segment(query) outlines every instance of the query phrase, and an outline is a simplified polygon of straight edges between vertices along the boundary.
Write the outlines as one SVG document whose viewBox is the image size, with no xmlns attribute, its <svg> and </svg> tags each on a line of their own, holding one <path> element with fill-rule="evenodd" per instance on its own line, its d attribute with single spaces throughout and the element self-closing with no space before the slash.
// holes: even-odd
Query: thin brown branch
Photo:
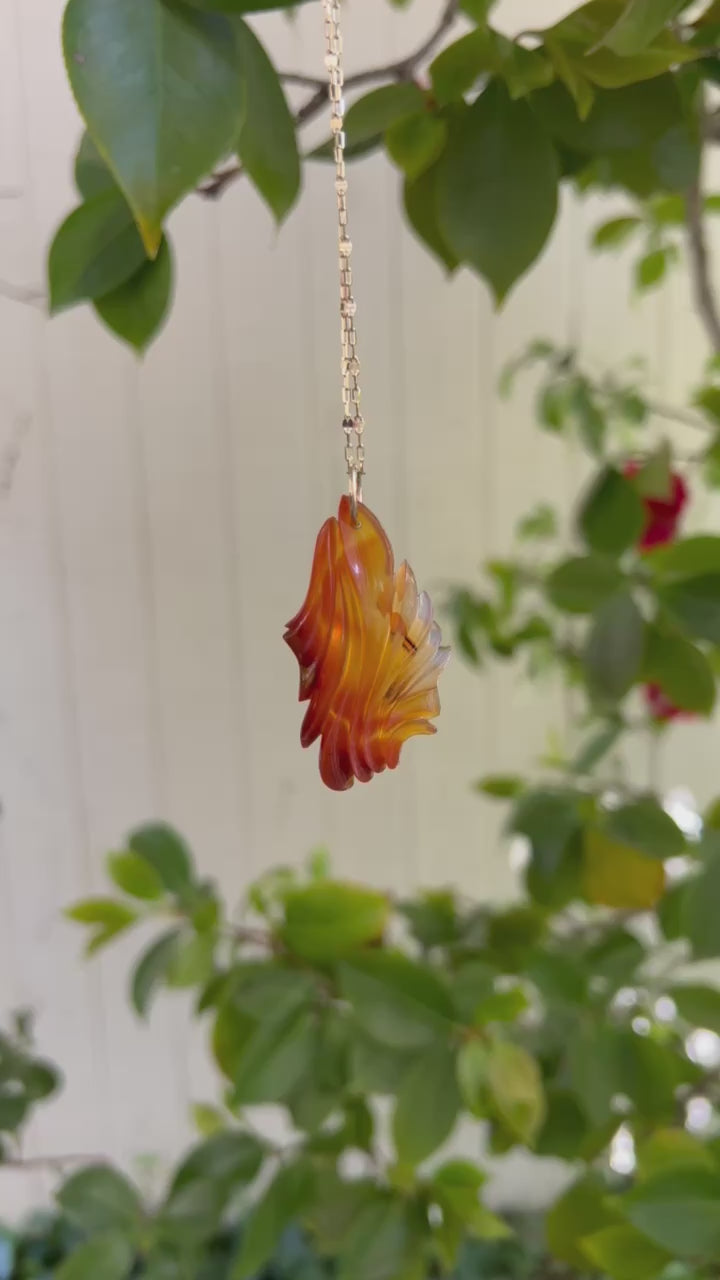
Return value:
<svg viewBox="0 0 720 1280">
<path fill-rule="evenodd" d="M 437 24 L 425 40 L 410 54 L 403 58 L 382 66 L 366 69 L 345 78 L 345 88 L 350 91 L 375 82 L 400 81 L 411 80 L 434 51 L 455 22 L 459 11 L 459 0 L 447 0 Z M 327 86 L 324 80 L 297 72 L 280 73 L 280 78 L 284 83 L 313 89 L 312 93 L 295 113 L 294 122 L 298 129 L 319 114 L 327 103 Z M 197 193 L 206 198 L 214 199 L 219 197 L 225 189 L 243 174 L 242 164 L 235 164 L 215 173 L 197 188 Z"/>
<path fill-rule="evenodd" d="M 696 306 L 715 354 L 720 354 L 720 313 L 712 279 L 710 256 L 705 233 L 703 197 L 700 176 L 687 191 L 686 204 L 686 222 L 688 241 L 688 251 Z"/>
</svg>

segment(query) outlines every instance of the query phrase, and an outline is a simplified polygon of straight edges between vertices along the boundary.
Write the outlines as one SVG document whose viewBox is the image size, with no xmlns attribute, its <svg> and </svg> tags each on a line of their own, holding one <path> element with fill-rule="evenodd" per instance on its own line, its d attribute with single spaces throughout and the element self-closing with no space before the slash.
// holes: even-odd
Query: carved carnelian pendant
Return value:
<svg viewBox="0 0 720 1280">
<path fill-rule="evenodd" d="M 299 701 L 309 701 L 301 732 L 301 744 L 306 747 L 320 737 L 320 772 L 323 780 L 332 790 L 346 790 L 356 778 L 365 783 L 377 772 L 397 766 L 402 745 L 409 736 L 436 732 L 430 721 L 440 710 L 437 681 L 449 657 L 449 649 L 440 647 L 441 636 L 427 593 L 418 592 L 414 575 L 405 561 L 396 572 L 391 545 L 380 523 L 367 507 L 358 502 L 354 521 L 350 496 L 341 499 L 337 518 L 328 518 L 318 535 L 307 596 L 299 613 L 288 625 L 284 637 L 300 665 Z"/>
</svg>

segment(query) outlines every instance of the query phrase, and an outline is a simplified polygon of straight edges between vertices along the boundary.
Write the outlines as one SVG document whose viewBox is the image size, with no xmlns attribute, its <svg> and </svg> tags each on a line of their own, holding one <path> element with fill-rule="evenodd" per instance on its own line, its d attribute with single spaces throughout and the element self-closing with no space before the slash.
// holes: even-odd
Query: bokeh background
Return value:
<svg viewBox="0 0 720 1280">
<path fill-rule="evenodd" d="M 103 857 L 135 823 L 161 816 L 179 826 L 231 900 L 266 866 L 301 862 L 311 849 L 325 844 L 339 873 L 398 888 L 455 882 L 478 898 L 505 899 L 516 893 L 516 878 L 501 842 L 499 813 L 471 791 L 482 772 L 521 769 L 542 750 L 565 709 L 552 684 L 529 687 L 512 667 L 474 675 L 457 656 L 442 679 L 439 736 L 409 744 L 398 772 L 339 796 L 321 788 L 314 751 L 300 751 L 296 666 L 280 635 L 304 595 L 316 531 L 342 491 L 334 192 L 328 167 L 308 165 L 301 201 L 280 233 L 248 184 L 237 184 L 216 204 L 190 198 L 170 221 L 180 280 L 172 318 L 143 364 L 105 334 L 89 309 L 48 321 L 43 308 L 45 255 L 52 231 L 74 202 L 71 161 L 82 129 L 64 77 L 59 36 L 62 0 L 0 0 L 0 1009 L 29 1007 L 36 1011 L 38 1044 L 67 1072 L 65 1093 L 37 1117 L 25 1154 L 105 1153 L 129 1163 L 174 1155 L 189 1138 L 189 1105 L 214 1093 L 202 1038 L 181 998 L 160 1000 L 146 1028 L 125 1005 L 129 947 L 119 944 L 90 964 L 82 963 L 79 932 L 61 918 L 64 904 L 103 889 Z M 566 201 L 550 247 L 498 317 L 485 286 L 465 271 L 450 284 L 403 224 L 398 177 L 381 155 L 352 166 L 350 201 L 368 460 L 366 498 L 438 603 L 448 583 L 477 581 L 482 559 L 507 551 L 517 517 L 540 500 L 568 509 L 583 473 L 580 457 L 533 426 L 531 380 L 505 403 L 495 390 L 503 365 L 537 335 L 578 345 L 596 372 L 638 355 L 647 361 L 647 387 L 658 400 L 683 403 L 707 351 L 682 270 L 646 300 L 633 299 L 628 256 L 592 256 L 587 245 L 593 226 L 624 207 L 622 200 Z M 437 0 L 417 0 L 401 13 L 382 0 L 346 0 L 347 70 L 384 63 L 415 47 L 437 19 Z M 310 3 L 291 21 L 272 15 L 256 23 L 281 69 L 319 74 L 323 64 L 319 8 Z M 662 764 L 666 780 L 703 798 L 717 791 L 718 731 L 696 725 L 678 733 Z M 509 33 L 550 23 L 575 6 L 567 0 L 499 0 L 496 25 Z M 52 1179 L 45 1171 L 0 1171 L 0 1209 L 38 1203 Z M 713 514 L 696 502 L 691 522 L 705 524 Z"/>
</svg>

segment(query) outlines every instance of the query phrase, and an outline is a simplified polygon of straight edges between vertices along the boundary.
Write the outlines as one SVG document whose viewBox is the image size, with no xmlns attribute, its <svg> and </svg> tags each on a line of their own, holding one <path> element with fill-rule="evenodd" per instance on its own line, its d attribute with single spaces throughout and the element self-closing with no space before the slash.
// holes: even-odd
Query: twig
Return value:
<svg viewBox="0 0 720 1280">
<path fill-rule="evenodd" d="M 351 90 L 376 82 L 392 81 L 399 82 L 411 80 L 453 25 L 459 12 L 459 0 L 446 0 L 443 10 L 435 28 L 415 51 L 403 58 L 383 66 L 367 69 L 345 78 L 345 88 Z M 313 89 L 312 93 L 294 115 L 295 127 L 299 128 L 319 114 L 327 102 L 327 86 L 325 80 L 293 71 L 280 74 L 280 78 L 284 83 Z M 242 164 L 236 164 L 214 174 L 197 188 L 197 193 L 203 197 L 213 199 L 218 198 L 226 188 L 243 174 Z"/>
<path fill-rule="evenodd" d="M 706 240 L 703 212 L 703 200 L 701 182 L 699 176 L 686 193 L 686 223 L 688 239 L 688 248 L 696 307 L 704 325 L 714 352 L 720 355 L 720 314 L 711 277 L 711 268 L 709 252 Z"/>
</svg>

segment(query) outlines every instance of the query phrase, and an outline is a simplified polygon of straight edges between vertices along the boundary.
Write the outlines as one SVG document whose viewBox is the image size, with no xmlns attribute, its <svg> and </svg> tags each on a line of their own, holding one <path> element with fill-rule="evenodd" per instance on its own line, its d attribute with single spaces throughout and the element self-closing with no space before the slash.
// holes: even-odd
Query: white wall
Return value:
<svg viewBox="0 0 720 1280">
<path fill-rule="evenodd" d="M 236 185 L 217 206 L 190 198 L 170 221 L 179 265 L 178 293 L 170 325 L 141 365 L 82 310 L 49 322 L 40 308 L 0 297 L 0 609 L 0 797 L 0 1010 L 27 1004 L 37 1011 L 40 1045 L 67 1069 L 67 1089 L 31 1129 L 27 1153 L 108 1152 L 125 1159 L 177 1150 L 187 1138 L 187 1104 L 212 1092 L 205 1054 L 180 1002 L 161 1001 L 147 1030 L 124 1007 L 130 946 L 83 965 L 78 933 L 60 918 L 62 905 L 103 887 L 103 856 L 133 824 L 159 815 L 179 825 L 232 900 L 251 876 L 277 861 L 297 863 L 317 844 L 329 844 L 339 872 L 398 886 L 455 881 L 477 896 L 503 897 L 513 891 L 495 811 L 470 793 L 469 782 L 484 771 L 521 767 L 541 746 L 560 710 L 552 693 L 516 685 L 512 671 L 474 677 L 457 658 L 443 678 L 439 734 L 407 746 L 399 771 L 338 797 L 321 788 L 314 751 L 300 751 L 295 662 L 281 642 L 282 627 L 304 594 L 316 530 L 336 503 L 343 480 L 338 408 L 334 206 L 330 172 L 309 167 L 302 201 L 280 234 L 249 185 Z M 497 319 L 485 286 L 466 273 L 450 284 L 401 223 L 396 176 L 378 156 L 353 168 L 351 197 L 368 458 L 366 496 L 422 582 L 441 597 L 444 582 L 472 580 L 483 557 L 506 549 L 517 514 L 539 499 L 567 500 L 579 461 L 531 426 L 529 389 L 500 404 L 494 390 L 503 362 L 537 334 L 582 342 L 596 367 L 644 352 L 656 393 L 676 397 L 693 380 L 705 349 L 681 280 L 657 300 L 640 305 L 629 301 L 627 265 L 586 256 L 587 229 L 608 211 L 568 204 L 544 258 Z M 22 289 L 42 289 L 45 252 L 54 227 L 72 205 L 71 159 L 81 128 L 65 82 L 59 47 L 60 0 L 0 0 L 0 280 Z M 401 16 L 380 0 L 347 4 L 346 43 L 351 68 L 382 60 L 410 49 L 435 20 L 437 0 L 418 0 Z M 292 23 L 272 17 L 259 23 L 282 68 L 318 72 L 322 56 L 318 8 L 312 4 Z M 554 0 L 505 0 L 497 9 L 508 30 L 554 17 L 573 5 Z M 677 778 L 713 790 L 713 737 L 708 730 L 702 753 L 676 748 Z M 37 1198 L 48 1182 L 42 1173 L 0 1174 L 0 1213 Z"/>
</svg>

